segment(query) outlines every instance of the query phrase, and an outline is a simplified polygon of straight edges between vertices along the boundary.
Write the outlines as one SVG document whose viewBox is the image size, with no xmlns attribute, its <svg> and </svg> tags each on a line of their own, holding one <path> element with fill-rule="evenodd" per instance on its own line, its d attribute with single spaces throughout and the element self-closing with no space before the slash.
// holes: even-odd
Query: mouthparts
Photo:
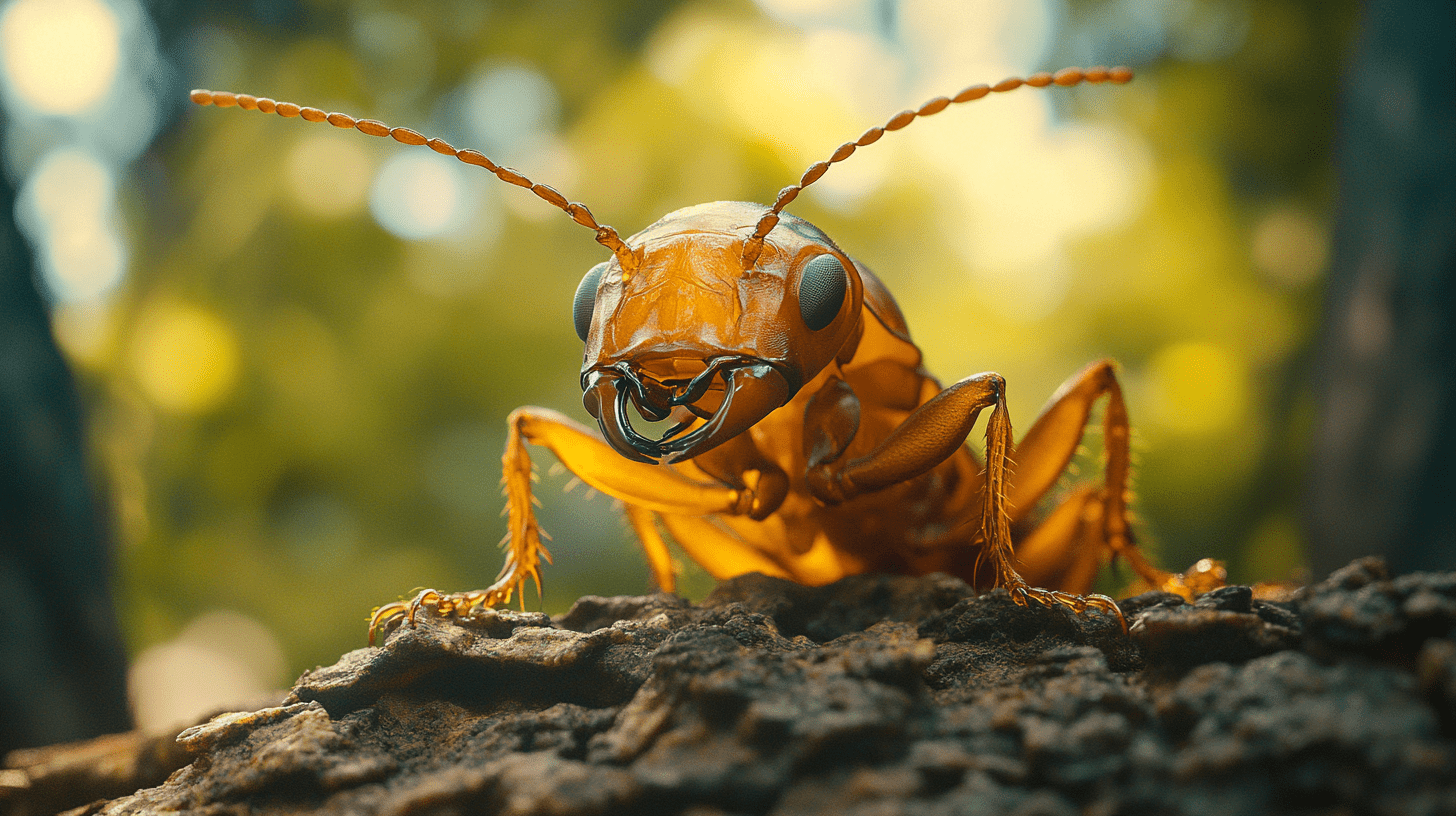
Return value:
<svg viewBox="0 0 1456 816">
<path fill-rule="evenodd" d="M 712 360 L 704 371 L 682 386 L 668 387 L 651 380 L 645 383 L 629 363 L 588 371 L 583 377 L 584 405 L 598 420 L 603 435 L 615 450 L 630 460 L 651 464 L 686 460 L 702 454 L 735 437 L 784 404 L 794 395 L 788 379 L 775 365 L 754 358 L 726 357 Z M 674 406 L 685 406 L 691 409 L 709 390 L 718 375 L 724 380 L 724 399 L 713 413 L 693 412 L 708 421 L 686 434 L 693 420 L 675 424 L 655 441 L 635 431 L 629 416 L 629 403 L 649 422 L 667 418 Z"/>
</svg>

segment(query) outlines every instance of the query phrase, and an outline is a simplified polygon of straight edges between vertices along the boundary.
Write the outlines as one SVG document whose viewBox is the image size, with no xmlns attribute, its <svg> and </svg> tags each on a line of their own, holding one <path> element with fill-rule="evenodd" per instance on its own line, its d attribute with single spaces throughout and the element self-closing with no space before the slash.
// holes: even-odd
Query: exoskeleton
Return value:
<svg viewBox="0 0 1456 816">
<path fill-rule="evenodd" d="M 571 317 L 585 347 L 580 375 L 586 409 L 597 421 L 600 434 L 555 411 L 527 406 L 510 413 L 503 472 L 508 521 L 505 563 L 496 581 L 485 589 L 449 594 L 431 590 L 375 610 L 370 634 L 420 614 L 459 615 L 510 601 L 549 559 L 535 515 L 528 443 L 549 449 L 580 481 L 621 501 L 661 590 L 672 591 L 676 578 L 664 532 L 717 579 L 755 571 L 808 584 L 825 584 L 851 574 L 948 572 L 980 587 L 1003 586 L 1014 600 L 1122 615 L 1109 597 L 1089 593 L 1099 567 L 1111 557 L 1123 557 L 1147 584 L 1186 593 L 1218 584 L 1222 568 L 1206 561 L 1184 576 L 1151 565 L 1135 546 L 1128 522 L 1129 420 L 1112 361 L 1095 362 L 1063 384 L 1020 440 L 1014 442 L 1002 376 L 980 373 L 944 387 L 928 373 L 899 308 L 876 276 L 815 226 L 783 211 L 800 191 L 863 146 L 950 105 L 1021 87 L 1129 81 L 1128 68 L 1071 69 L 962 90 L 898 114 L 812 166 L 770 206 L 721 201 L 678 210 L 625 240 L 583 206 L 481 154 L 382 123 L 246 95 L 193 91 L 194 102 L 275 112 L 432 148 L 522 186 L 592 230 L 613 257 L 589 269 L 576 291 Z M 1076 488 L 1040 519 L 1031 515 L 1074 457 L 1096 402 L 1104 396 L 1105 464 L 1100 482 Z M 984 461 L 965 444 L 978 418 L 987 411 Z M 660 423 L 661 433 L 642 433 L 643 422 Z"/>
</svg>

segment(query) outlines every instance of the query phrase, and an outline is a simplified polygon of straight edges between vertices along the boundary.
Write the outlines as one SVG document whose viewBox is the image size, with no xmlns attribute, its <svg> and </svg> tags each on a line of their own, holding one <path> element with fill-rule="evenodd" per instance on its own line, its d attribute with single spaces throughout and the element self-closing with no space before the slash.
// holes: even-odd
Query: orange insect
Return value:
<svg viewBox="0 0 1456 816">
<path fill-rule="evenodd" d="M 815 585 L 864 572 L 952 573 L 977 586 L 1004 586 L 1018 604 L 1032 602 L 1123 617 L 1111 598 L 1088 593 L 1103 561 L 1122 556 L 1149 585 L 1187 593 L 1220 584 L 1223 568 L 1205 560 L 1184 576 L 1164 572 L 1147 561 L 1134 544 L 1128 522 L 1129 422 L 1112 362 L 1096 362 L 1064 383 L 1018 445 L 1014 444 L 1001 375 L 977 374 L 944 388 L 924 370 L 899 307 L 878 279 L 812 224 L 782 211 L 805 188 L 861 147 L 949 106 L 1022 87 L 1130 81 L 1129 68 L 1067 69 L 970 88 L 902 112 L 843 146 L 780 192 L 773 206 L 721 201 L 678 210 L 626 240 L 595 220 L 588 208 L 476 152 L 382 123 L 253 96 L 197 90 L 191 96 L 196 103 L 272 112 L 432 148 L 529 190 L 591 230 L 614 257 L 589 269 L 576 291 L 572 319 L 585 347 L 581 375 L 585 407 L 598 421 L 601 435 L 552 410 L 525 406 L 511 413 L 503 466 L 509 528 L 504 566 L 491 587 L 450 595 L 431 590 L 374 611 L 369 635 L 426 611 L 460 617 L 510 600 L 531 579 L 539 592 L 541 561 L 550 559 L 534 514 L 527 442 L 547 448 L 581 481 L 621 501 L 661 590 L 674 589 L 674 571 L 663 530 L 717 579 L 754 571 Z M 1105 466 L 1103 484 L 1080 486 L 1037 524 L 1030 514 L 1073 459 L 1096 400 L 1105 396 Z M 979 415 L 989 408 L 984 463 L 964 444 Z M 655 440 L 635 429 L 631 412 L 650 422 L 672 422 Z"/>
</svg>

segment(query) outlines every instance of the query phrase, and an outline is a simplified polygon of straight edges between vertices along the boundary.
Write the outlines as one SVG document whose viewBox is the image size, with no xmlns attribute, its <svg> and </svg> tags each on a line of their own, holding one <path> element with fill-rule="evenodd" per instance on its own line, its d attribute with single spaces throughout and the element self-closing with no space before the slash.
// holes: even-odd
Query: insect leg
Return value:
<svg viewBox="0 0 1456 816">
<path fill-rule="evenodd" d="M 991 449 L 998 448 L 1003 456 L 1010 446 L 1010 426 L 1004 403 L 1004 379 L 998 374 L 984 373 L 954 383 L 911 413 L 889 436 L 867 455 L 848 461 L 836 459 L 808 468 L 808 486 L 817 499 L 831 505 L 914 478 L 932 469 L 960 449 L 982 411 L 989 406 L 994 410 L 987 428 L 988 457 L 992 456 Z M 1004 517 L 1004 484 L 999 484 L 995 502 Z M 987 475 L 1000 480 L 1005 473 L 991 474 Z M 1005 439 L 998 429 L 1003 424 Z"/>
<path fill-rule="evenodd" d="M 635 534 L 648 561 L 652 576 L 653 589 L 662 592 L 675 592 L 676 578 L 670 552 L 658 528 L 655 514 L 651 511 L 627 502 L 624 506 L 624 513 Z"/>
<path fill-rule="evenodd" d="M 480 609 L 508 602 L 530 580 L 540 589 L 540 561 L 550 561 L 534 511 L 532 466 L 526 447 L 527 442 L 547 448 L 580 480 L 597 490 L 645 511 L 690 515 L 749 513 L 756 496 L 755 491 L 690 480 L 672 468 L 627 460 L 586 427 L 557 412 L 542 408 L 524 407 L 513 411 L 508 418 L 508 439 L 504 455 L 502 483 L 507 500 L 508 533 L 505 540 L 506 560 L 494 584 L 484 589 L 447 595 L 426 589 L 412 600 L 388 604 L 376 610 L 371 617 L 371 642 L 375 630 L 407 620 L 412 621 L 423 607 L 440 616 L 466 616 Z"/>
<path fill-rule="evenodd" d="M 1116 493 L 1121 507 L 1130 471 L 1127 416 L 1112 361 L 1104 360 L 1092 364 L 1066 381 L 1053 395 L 1016 447 L 1014 458 L 1016 462 L 1008 499 L 1013 522 L 1024 518 L 1065 471 L 1078 449 L 1095 401 L 1105 394 L 1110 395 L 1106 419 L 1108 433 L 1106 442 L 1108 471 L 1106 481 L 1109 494 Z"/>
<path fill-rule="evenodd" d="M 797 576 L 775 560 L 767 553 L 758 549 L 737 535 L 719 518 L 666 514 L 661 518 L 665 527 L 693 560 L 703 565 L 714 578 L 721 579 L 756 571 L 773 577 L 798 580 Z"/>
<path fill-rule="evenodd" d="M 1130 424 L 1113 362 L 1107 359 L 1092 364 L 1068 380 L 1056 392 L 1016 448 L 1016 464 L 1009 497 L 1013 521 L 1023 519 L 1061 475 L 1076 452 L 1095 401 L 1106 394 L 1108 403 L 1104 418 L 1105 480 L 1096 498 L 1100 505 L 1101 543 L 1115 555 L 1125 558 L 1138 575 L 1150 585 L 1159 588 L 1175 577 L 1151 564 L 1134 544 L 1128 522 L 1127 500 L 1130 478 Z M 1029 551 L 1022 561 L 1033 556 Z"/>
<path fill-rule="evenodd" d="M 509 432 L 508 451 L 503 461 L 507 469 L 502 481 L 513 481 L 521 486 L 522 499 L 513 500 L 509 513 L 526 515 L 529 511 L 529 481 L 526 477 L 529 465 L 524 446 L 525 441 L 544 447 L 553 452 L 568 470 L 592 488 L 630 504 L 659 513 L 695 515 L 744 513 L 753 496 L 750 491 L 736 489 L 717 482 L 694 481 L 671 467 L 627 460 L 598 436 L 595 431 L 557 412 L 545 408 L 523 407 L 512 412 L 508 419 Z M 519 460 L 512 460 L 512 448 L 519 450 Z"/>
<path fill-rule="evenodd" d="M 1078 487 L 1068 496 L 1033 530 L 1016 540 L 1016 563 L 1020 572 L 1032 585 L 1085 594 L 1089 592 L 1109 550 L 1102 537 L 1101 524 L 1104 509 L 1099 497 L 1100 490 L 1092 484 Z"/>
<path fill-rule="evenodd" d="M 917 477 L 949 458 L 962 447 L 981 412 L 988 407 L 993 409 L 986 429 L 986 467 L 979 537 L 1003 584 L 1015 575 L 1010 563 L 1011 547 L 1008 518 L 1005 511 L 1006 483 L 1011 443 L 1011 426 L 1004 399 L 1005 381 L 999 374 L 985 373 L 956 382 L 912 412 L 889 436 L 867 455 L 848 461 L 836 460 L 808 468 L 807 483 L 815 497 L 831 505 Z"/>
<path fill-rule="evenodd" d="M 1014 568 L 1006 504 L 1012 432 L 1004 397 L 1005 379 L 991 372 L 956 382 L 918 408 L 868 455 L 845 463 L 836 462 L 809 469 L 808 480 L 811 491 L 824 502 L 835 503 L 918 476 L 948 458 L 961 447 L 982 410 L 992 408 L 986 430 L 986 456 L 978 539 L 984 556 L 995 571 L 997 585 L 1007 588 L 1015 602 L 1065 606 L 1079 613 L 1095 608 L 1124 621 L 1113 600 L 1100 595 L 1078 595 L 1032 587 Z"/>
</svg>

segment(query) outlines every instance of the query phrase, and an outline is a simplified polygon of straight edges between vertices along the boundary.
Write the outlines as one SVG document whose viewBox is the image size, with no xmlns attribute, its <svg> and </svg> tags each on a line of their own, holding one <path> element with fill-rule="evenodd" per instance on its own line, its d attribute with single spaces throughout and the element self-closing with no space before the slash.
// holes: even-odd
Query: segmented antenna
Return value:
<svg viewBox="0 0 1456 816">
<path fill-rule="evenodd" d="M 566 213 L 577 223 L 596 232 L 596 241 L 613 251 L 627 273 L 633 272 L 637 265 L 637 257 L 611 226 L 599 224 L 585 204 L 568 201 L 561 193 L 547 185 L 535 183 L 514 169 L 498 165 L 477 150 L 456 148 L 441 139 L 428 137 L 408 128 L 392 127 L 375 120 L 354 118 L 349 115 L 246 94 L 198 89 L 190 92 L 192 102 L 203 106 L 238 107 L 316 123 L 324 122 L 342 129 L 354 129 L 369 136 L 380 137 L 388 136 L 405 145 L 426 146 L 438 153 L 454 157 L 464 163 L 486 169 L 505 182 L 528 189 L 538 197 Z"/>
<path fill-rule="evenodd" d="M 806 170 L 797 184 L 782 188 L 770 210 L 760 218 L 754 232 L 744 244 L 743 263 L 751 267 L 759 257 L 765 238 L 780 220 L 779 214 L 802 190 L 822 177 L 832 164 L 846 160 L 857 148 L 867 146 L 877 141 L 887 132 L 902 129 L 916 118 L 936 114 L 953 104 L 977 100 L 991 93 L 1005 93 L 1026 85 L 1042 89 L 1050 85 L 1071 86 L 1084 82 L 1125 84 L 1133 78 L 1133 71 L 1127 67 L 1066 68 L 1054 73 L 1041 72 L 1024 78 L 1011 77 L 991 86 L 983 84 L 970 86 L 952 97 L 937 97 L 926 102 L 917 109 L 901 111 L 881 126 L 868 129 L 856 140 L 842 144 L 828 160 L 815 163 Z"/>
</svg>

